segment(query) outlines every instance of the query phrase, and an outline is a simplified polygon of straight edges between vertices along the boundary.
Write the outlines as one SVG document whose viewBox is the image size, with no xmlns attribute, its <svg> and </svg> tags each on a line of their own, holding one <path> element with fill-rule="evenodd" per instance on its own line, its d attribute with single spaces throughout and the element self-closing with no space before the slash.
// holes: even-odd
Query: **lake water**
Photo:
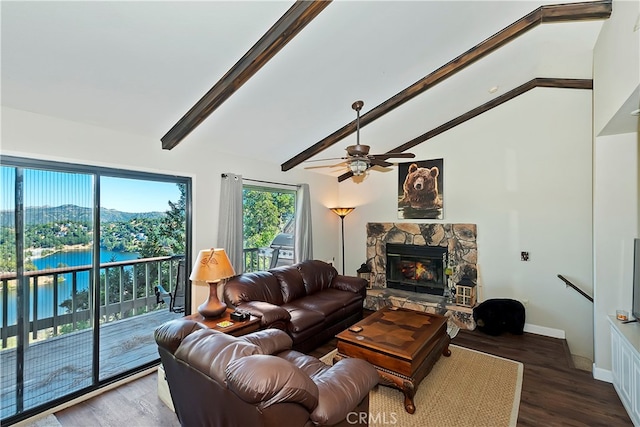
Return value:
<svg viewBox="0 0 640 427">
<path fill-rule="evenodd" d="M 93 256 L 92 251 L 71 251 L 67 252 L 58 252 L 45 257 L 36 259 L 32 261 L 38 270 L 54 268 L 61 266 L 78 266 L 91 265 Z M 38 288 L 38 318 L 52 317 L 53 311 L 53 283 L 49 284 L 41 284 Z M 138 259 L 139 254 L 123 252 L 100 251 L 100 263 Z M 58 283 L 58 305 L 72 296 L 72 273 L 60 275 L 65 279 Z M 7 325 L 15 325 L 17 320 L 17 289 L 13 288 L 8 291 Z M 88 290 L 89 282 L 89 272 L 77 273 L 77 291 Z M 57 306 L 58 314 L 66 314 L 66 309 Z M 33 307 L 33 295 L 30 294 L 30 306 Z M 0 317 L 4 309 L 0 303 Z"/>
</svg>

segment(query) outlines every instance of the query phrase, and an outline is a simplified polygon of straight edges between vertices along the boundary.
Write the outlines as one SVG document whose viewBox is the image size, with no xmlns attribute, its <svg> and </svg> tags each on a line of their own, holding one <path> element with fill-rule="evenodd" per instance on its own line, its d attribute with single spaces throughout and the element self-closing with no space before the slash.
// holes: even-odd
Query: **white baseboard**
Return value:
<svg viewBox="0 0 640 427">
<path fill-rule="evenodd" d="M 595 363 L 594 362 L 592 372 L 593 378 L 602 381 L 610 383 L 613 383 L 613 380 L 612 371 L 596 367 Z"/>
<path fill-rule="evenodd" d="M 565 331 L 553 328 L 550 328 L 531 324 L 525 323 L 524 328 L 524 332 L 525 332 L 562 339 L 566 339 Z"/>
</svg>

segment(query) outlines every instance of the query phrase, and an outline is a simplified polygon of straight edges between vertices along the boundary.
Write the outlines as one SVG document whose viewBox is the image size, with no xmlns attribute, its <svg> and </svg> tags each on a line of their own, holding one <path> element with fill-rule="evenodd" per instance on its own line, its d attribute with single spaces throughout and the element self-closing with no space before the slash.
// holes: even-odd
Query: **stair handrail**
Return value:
<svg viewBox="0 0 640 427">
<path fill-rule="evenodd" d="M 594 302 L 593 297 L 592 297 L 578 287 L 563 276 L 559 274 L 556 276 L 561 279 L 566 285 L 567 286 L 572 288 L 575 290 L 591 302 L 593 303 Z"/>
</svg>

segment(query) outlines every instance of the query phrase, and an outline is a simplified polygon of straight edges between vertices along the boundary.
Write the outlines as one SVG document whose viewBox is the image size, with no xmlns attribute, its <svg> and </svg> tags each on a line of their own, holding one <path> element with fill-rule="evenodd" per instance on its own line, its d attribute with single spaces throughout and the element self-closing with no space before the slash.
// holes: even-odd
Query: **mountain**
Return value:
<svg viewBox="0 0 640 427">
<path fill-rule="evenodd" d="M 46 206 L 38 207 L 29 207 L 25 208 L 25 225 L 42 224 L 64 220 L 66 221 L 87 222 L 92 221 L 92 209 L 75 205 L 63 205 L 55 207 Z M 166 216 L 166 212 L 146 212 L 136 213 L 124 212 L 113 209 L 101 208 L 100 213 L 101 223 L 123 222 L 127 222 L 134 218 L 158 218 Z M 7 227 L 13 227 L 15 219 L 13 210 L 0 211 L 0 226 Z"/>
<path fill-rule="evenodd" d="M 113 209 L 101 208 L 100 214 L 102 223 L 109 222 L 125 222 L 129 221 L 134 218 L 160 218 L 165 216 L 167 212 L 148 212 L 134 213 L 124 212 Z"/>
</svg>

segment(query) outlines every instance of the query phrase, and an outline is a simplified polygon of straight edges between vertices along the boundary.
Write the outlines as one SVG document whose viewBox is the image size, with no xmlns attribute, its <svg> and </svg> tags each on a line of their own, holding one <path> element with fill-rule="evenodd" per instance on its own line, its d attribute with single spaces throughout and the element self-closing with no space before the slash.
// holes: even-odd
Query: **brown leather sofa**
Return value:
<svg viewBox="0 0 640 427">
<path fill-rule="evenodd" d="M 299 351 L 309 352 L 362 318 L 364 299 L 366 295 L 366 280 L 356 277 L 339 275 L 333 265 L 317 260 L 309 260 L 297 264 L 275 268 L 270 270 L 242 274 L 231 279 L 225 284 L 224 297 L 226 303 L 260 318 L 262 328 L 277 328 L 286 331 L 293 340 L 293 348 Z"/>
<path fill-rule="evenodd" d="M 253 426 L 298 426 L 367 425 L 369 409 L 369 392 L 378 382 L 378 373 L 368 362 L 358 359 L 344 359 L 330 366 L 313 357 L 291 350 L 292 340 L 285 332 L 275 329 L 262 330 L 237 338 L 212 329 L 191 320 L 177 319 L 161 325 L 154 333 L 177 416 L 182 426 Z"/>
</svg>

